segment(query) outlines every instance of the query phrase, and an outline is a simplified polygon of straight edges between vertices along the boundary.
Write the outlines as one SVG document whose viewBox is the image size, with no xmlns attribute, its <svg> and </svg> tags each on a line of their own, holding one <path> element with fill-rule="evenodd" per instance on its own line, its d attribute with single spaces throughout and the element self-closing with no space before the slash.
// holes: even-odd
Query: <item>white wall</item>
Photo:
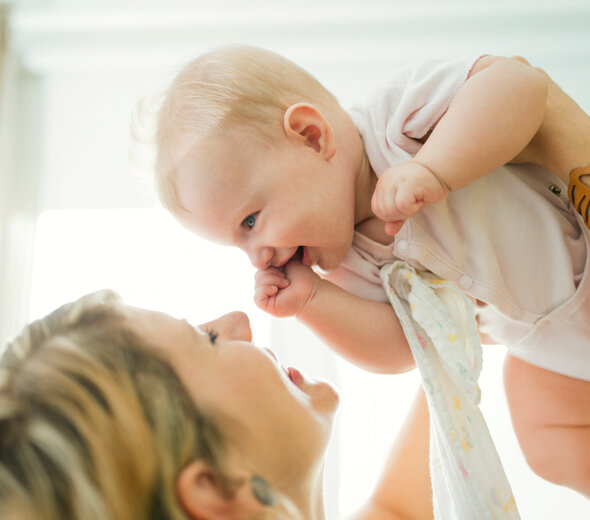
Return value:
<svg viewBox="0 0 590 520">
<path fill-rule="evenodd" d="M 40 302 L 58 302 L 88 288 L 82 278 L 70 278 L 67 293 L 58 293 L 65 284 L 47 266 L 50 258 L 61 264 L 60 276 L 71 276 L 74 265 L 91 260 L 81 254 L 95 244 L 109 244 L 109 232 L 117 233 L 117 226 L 89 226 L 57 249 L 54 243 L 37 244 L 37 253 L 43 252 L 41 265 L 33 259 L 36 216 L 44 210 L 154 207 L 150 176 L 129 163 L 129 121 L 138 99 L 162 88 L 185 60 L 214 45 L 239 42 L 267 46 L 290 57 L 315 74 L 347 106 L 366 95 L 394 67 L 415 58 L 473 53 L 520 54 L 547 71 L 590 112 L 590 40 L 588 33 L 590 6 L 587 1 L 436 1 L 364 1 L 285 2 L 271 1 L 90 0 L 30 1 L 19 2 L 11 22 L 10 55 L 14 65 L 9 78 L 3 77 L 10 97 L 2 114 L 8 128 L 1 136 L 0 150 L 11 150 L 13 159 L 0 158 L 2 178 L 0 200 L 5 202 L 0 224 L 1 262 L 0 337 L 9 335 L 32 314 L 47 311 Z M 340 432 L 330 456 L 328 493 L 331 519 L 339 508 L 348 509 L 358 505 L 369 490 L 384 453 L 404 413 L 408 394 L 418 384 L 415 374 L 390 379 L 366 374 L 336 359 L 294 321 L 273 321 L 272 344 L 287 363 L 302 366 L 307 372 L 339 381 L 343 396 Z M 572 520 L 590 517 L 589 503 L 570 492 L 542 482 L 531 474 L 520 457 L 504 406 L 500 381 L 501 351 L 489 352 L 483 376 L 484 405 L 515 491 L 523 519 L 549 519 L 565 516 Z M 114 256 L 142 251 L 142 269 L 130 268 L 125 277 L 100 278 L 100 283 L 144 285 L 136 296 L 150 307 L 156 294 L 162 306 L 180 312 L 173 289 L 200 269 L 198 247 L 187 249 L 169 243 L 170 258 L 183 255 L 187 261 L 175 265 L 177 279 L 165 274 L 166 265 L 150 265 L 154 237 L 131 231 L 136 243 L 118 243 Z M 224 271 L 207 275 L 228 283 L 233 273 Z M 32 309 L 29 304 L 32 267 L 36 266 Z M 237 296 L 229 292 L 227 298 L 249 299 L 249 294 Z M 77 252 L 64 254 L 68 242 Z M 103 265 L 88 270 L 87 279 Z"/>
</svg>

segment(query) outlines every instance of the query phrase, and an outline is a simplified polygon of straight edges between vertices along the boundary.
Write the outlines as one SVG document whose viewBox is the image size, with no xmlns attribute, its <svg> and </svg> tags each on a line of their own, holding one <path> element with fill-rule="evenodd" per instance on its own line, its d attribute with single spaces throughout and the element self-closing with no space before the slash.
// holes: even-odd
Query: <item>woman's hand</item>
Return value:
<svg viewBox="0 0 590 520">
<path fill-rule="evenodd" d="M 272 267 L 257 271 L 255 278 L 255 290 L 254 301 L 258 307 L 276 317 L 282 317 L 297 316 L 305 306 L 314 296 L 319 287 L 321 279 L 311 268 L 303 264 L 300 260 L 293 258 L 282 268 Z"/>
</svg>

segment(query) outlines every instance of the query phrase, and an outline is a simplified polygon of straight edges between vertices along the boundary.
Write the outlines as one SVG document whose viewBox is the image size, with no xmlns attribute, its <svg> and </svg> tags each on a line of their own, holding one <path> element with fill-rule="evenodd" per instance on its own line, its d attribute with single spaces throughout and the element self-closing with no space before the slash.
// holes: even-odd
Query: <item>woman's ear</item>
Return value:
<svg viewBox="0 0 590 520">
<path fill-rule="evenodd" d="M 228 511 L 228 501 L 224 496 L 219 486 L 218 480 L 205 462 L 201 460 L 194 460 L 182 469 L 177 479 L 176 486 L 179 501 L 184 509 L 193 520 L 205 520 L 215 518 L 225 518 Z"/>
<path fill-rule="evenodd" d="M 221 487 L 217 476 L 203 460 L 194 460 L 182 469 L 176 481 L 176 487 L 178 499 L 183 508 L 192 520 L 233 520 L 245 517 L 249 518 L 261 512 L 264 507 L 254 498 L 246 477 L 241 477 L 233 480 L 238 483 L 230 496 Z"/>
<path fill-rule="evenodd" d="M 335 154 L 336 150 L 334 133 L 330 124 L 323 114 L 313 105 L 306 103 L 297 103 L 289 107 L 284 114 L 284 130 L 288 138 L 302 142 L 324 158 L 328 160 Z"/>
</svg>

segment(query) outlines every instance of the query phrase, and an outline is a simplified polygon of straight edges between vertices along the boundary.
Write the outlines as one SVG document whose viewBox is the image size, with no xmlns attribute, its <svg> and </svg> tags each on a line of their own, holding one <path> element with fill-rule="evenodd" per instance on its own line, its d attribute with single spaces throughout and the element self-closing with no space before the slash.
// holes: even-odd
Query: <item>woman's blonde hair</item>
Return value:
<svg viewBox="0 0 590 520">
<path fill-rule="evenodd" d="M 215 424 L 199 412 L 171 366 L 132 330 L 115 292 L 102 291 L 61 307 L 48 316 L 27 326 L 21 335 L 8 345 L 0 363 L 0 519 L 47 520 L 80 519 L 86 520 L 187 519 L 176 498 L 175 485 L 177 474 L 187 463 L 197 458 L 205 460 L 219 475 L 220 482 L 224 485 L 222 468 L 223 438 Z"/>
<path fill-rule="evenodd" d="M 235 46 L 218 49 L 200 56 L 186 65 L 171 84 L 163 100 L 158 116 L 156 142 L 156 187 L 162 204 L 172 212 L 182 210 L 176 190 L 177 168 L 181 162 L 194 157 L 195 146 L 202 138 L 233 129 L 245 129 L 249 137 L 266 145 L 274 143 L 283 135 L 282 121 L 285 112 L 293 103 L 310 102 L 327 111 L 337 104 L 335 97 L 310 74 L 291 61 L 271 51 L 249 46 Z"/>
</svg>

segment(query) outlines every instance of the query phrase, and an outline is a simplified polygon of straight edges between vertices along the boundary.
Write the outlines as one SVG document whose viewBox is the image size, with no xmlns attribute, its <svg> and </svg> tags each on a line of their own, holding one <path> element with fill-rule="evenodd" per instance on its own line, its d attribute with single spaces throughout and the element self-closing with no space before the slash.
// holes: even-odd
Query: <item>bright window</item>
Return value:
<svg viewBox="0 0 590 520">
<path fill-rule="evenodd" d="M 164 311 L 176 316 L 203 322 L 230 311 L 238 309 L 244 310 L 250 315 L 256 339 L 263 344 L 269 344 L 270 318 L 255 307 L 251 297 L 254 270 L 239 251 L 210 244 L 188 233 L 164 211 L 157 209 L 113 209 L 109 210 L 77 210 L 45 211 L 38 219 L 36 246 L 32 285 L 31 318 L 43 315 L 65 301 L 72 300 L 86 293 L 104 288 L 112 288 L 121 294 L 126 302 L 130 304 Z"/>
</svg>

